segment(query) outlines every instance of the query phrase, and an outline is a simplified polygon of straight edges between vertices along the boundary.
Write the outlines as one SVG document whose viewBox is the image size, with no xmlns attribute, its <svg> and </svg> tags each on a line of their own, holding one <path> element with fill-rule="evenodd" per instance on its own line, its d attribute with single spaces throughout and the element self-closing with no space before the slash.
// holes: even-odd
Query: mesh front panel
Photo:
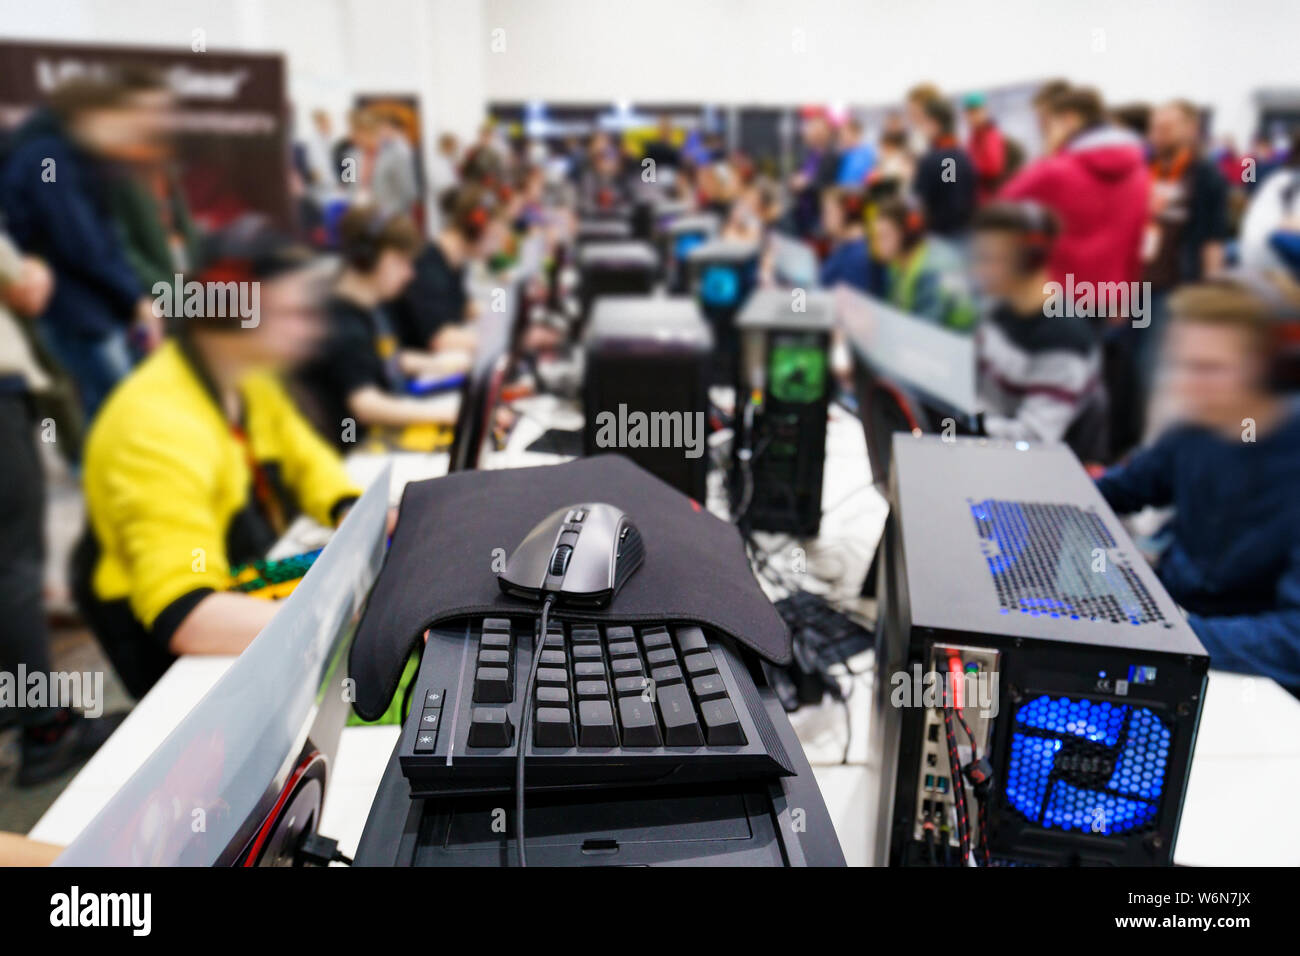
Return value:
<svg viewBox="0 0 1300 956">
<path fill-rule="evenodd" d="M 1031 822 L 1054 829 L 1116 835 L 1130 833 L 1155 822 L 1170 757 L 1171 733 L 1159 716 L 1145 707 L 1043 695 L 1018 707 L 1014 719 L 1004 795 L 1009 805 Z"/>
<path fill-rule="evenodd" d="M 1115 552 L 1117 543 L 1098 514 L 1070 505 L 992 500 L 969 503 L 1002 612 L 1138 625 L 1165 621 L 1153 598 L 1124 557 Z"/>
</svg>

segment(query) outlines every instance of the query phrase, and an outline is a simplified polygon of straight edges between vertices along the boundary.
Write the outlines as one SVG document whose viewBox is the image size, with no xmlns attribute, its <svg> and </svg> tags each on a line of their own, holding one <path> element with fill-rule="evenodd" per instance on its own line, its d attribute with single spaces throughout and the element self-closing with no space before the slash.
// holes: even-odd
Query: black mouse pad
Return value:
<svg viewBox="0 0 1300 956">
<path fill-rule="evenodd" d="M 562 506 L 584 502 L 605 501 L 626 511 L 643 536 L 646 559 L 606 609 L 557 608 L 552 613 L 567 620 L 682 621 L 706 625 L 727 634 L 775 664 L 784 665 L 792 658 L 787 626 L 754 579 L 738 530 L 622 456 L 603 455 L 557 465 L 494 471 L 463 472 L 408 485 L 403 495 L 398 525 L 350 650 L 350 675 L 356 682 L 355 710 L 364 720 L 378 719 L 391 700 L 410 652 L 428 626 L 457 617 L 526 612 L 539 606 L 502 594 L 494 571 L 541 519 Z"/>
</svg>

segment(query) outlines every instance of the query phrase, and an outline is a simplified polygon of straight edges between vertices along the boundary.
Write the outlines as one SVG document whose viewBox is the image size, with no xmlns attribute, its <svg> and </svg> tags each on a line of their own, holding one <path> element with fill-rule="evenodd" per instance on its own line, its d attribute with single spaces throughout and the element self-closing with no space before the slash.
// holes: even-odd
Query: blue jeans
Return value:
<svg viewBox="0 0 1300 956">
<path fill-rule="evenodd" d="M 131 371 L 133 360 L 125 330 L 115 330 L 102 337 L 88 337 L 65 333 L 47 324 L 41 324 L 42 338 L 54 356 L 73 380 L 81 400 L 86 426 L 90 425 L 96 411 L 116 384 Z"/>
</svg>

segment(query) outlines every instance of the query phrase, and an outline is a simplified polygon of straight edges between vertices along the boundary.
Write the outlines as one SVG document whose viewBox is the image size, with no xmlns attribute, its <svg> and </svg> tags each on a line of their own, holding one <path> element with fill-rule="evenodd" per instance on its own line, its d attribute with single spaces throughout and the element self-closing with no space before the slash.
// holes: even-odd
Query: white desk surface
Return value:
<svg viewBox="0 0 1300 956">
<path fill-rule="evenodd" d="M 1174 860 L 1185 865 L 1300 865 L 1300 830 L 1279 824 L 1262 840 L 1257 821 L 1276 818 L 1278 802 L 1300 784 L 1300 702 L 1269 680 L 1212 671 Z M 68 844 L 231 664 L 230 657 L 186 657 L 179 659 L 139 703 L 119 729 L 79 773 L 31 831 L 33 839 Z M 848 863 L 867 866 L 872 859 L 880 775 L 879 762 L 868 751 L 872 689 L 871 652 L 851 662 L 856 675 L 846 707 L 836 703 L 803 708 L 790 717 L 814 770 Z M 834 407 L 829 430 L 823 504 L 835 511 L 817 542 L 806 544 L 809 571 L 845 569 L 844 579 L 860 583 L 884 517 L 884 502 L 869 486 L 861 428 L 854 419 Z M 344 728 L 323 811 L 321 831 L 338 840 L 345 854 L 354 851 L 379 782 L 399 732 L 397 726 Z M 574 428 L 572 404 L 546 398 L 532 400 L 504 451 L 491 455 L 486 467 L 512 467 L 561 461 L 560 457 L 523 451 L 547 427 Z M 391 496 L 395 503 L 406 481 L 446 473 L 446 455 L 353 455 L 348 470 L 363 484 L 389 459 L 397 461 Z M 770 545 L 778 555 L 792 544 L 775 536 Z M 847 761 L 843 762 L 846 735 L 851 733 Z"/>
</svg>

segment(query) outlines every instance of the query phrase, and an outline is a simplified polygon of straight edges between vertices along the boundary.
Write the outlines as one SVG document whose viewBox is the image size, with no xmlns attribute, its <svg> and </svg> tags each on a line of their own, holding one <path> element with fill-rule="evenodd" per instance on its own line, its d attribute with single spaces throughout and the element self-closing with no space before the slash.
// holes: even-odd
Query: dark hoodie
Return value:
<svg viewBox="0 0 1300 956">
<path fill-rule="evenodd" d="M 1067 274 L 1072 274 L 1076 283 L 1138 282 L 1141 274 L 1141 242 L 1148 215 L 1148 174 L 1141 142 L 1135 135 L 1118 127 L 1100 126 L 1079 134 L 1057 153 L 1030 164 L 1002 188 L 1001 197 L 1009 200 L 1034 200 L 1054 211 L 1061 221 L 1061 233 L 1048 264 L 1053 278 L 1064 283 Z"/>
<path fill-rule="evenodd" d="M 125 256 L 125 247 L 107 205 L 107 167 L 77 147 L 53 115 L 40 110 L 17 133 L 0 169 L 0 204 L 15 242 L 25 251 L 47 260 L 55 275 L 54 291 L 43 317 L 60 333 L 96 339 L 128 324 L 143 291 Z"/>
</svg>

